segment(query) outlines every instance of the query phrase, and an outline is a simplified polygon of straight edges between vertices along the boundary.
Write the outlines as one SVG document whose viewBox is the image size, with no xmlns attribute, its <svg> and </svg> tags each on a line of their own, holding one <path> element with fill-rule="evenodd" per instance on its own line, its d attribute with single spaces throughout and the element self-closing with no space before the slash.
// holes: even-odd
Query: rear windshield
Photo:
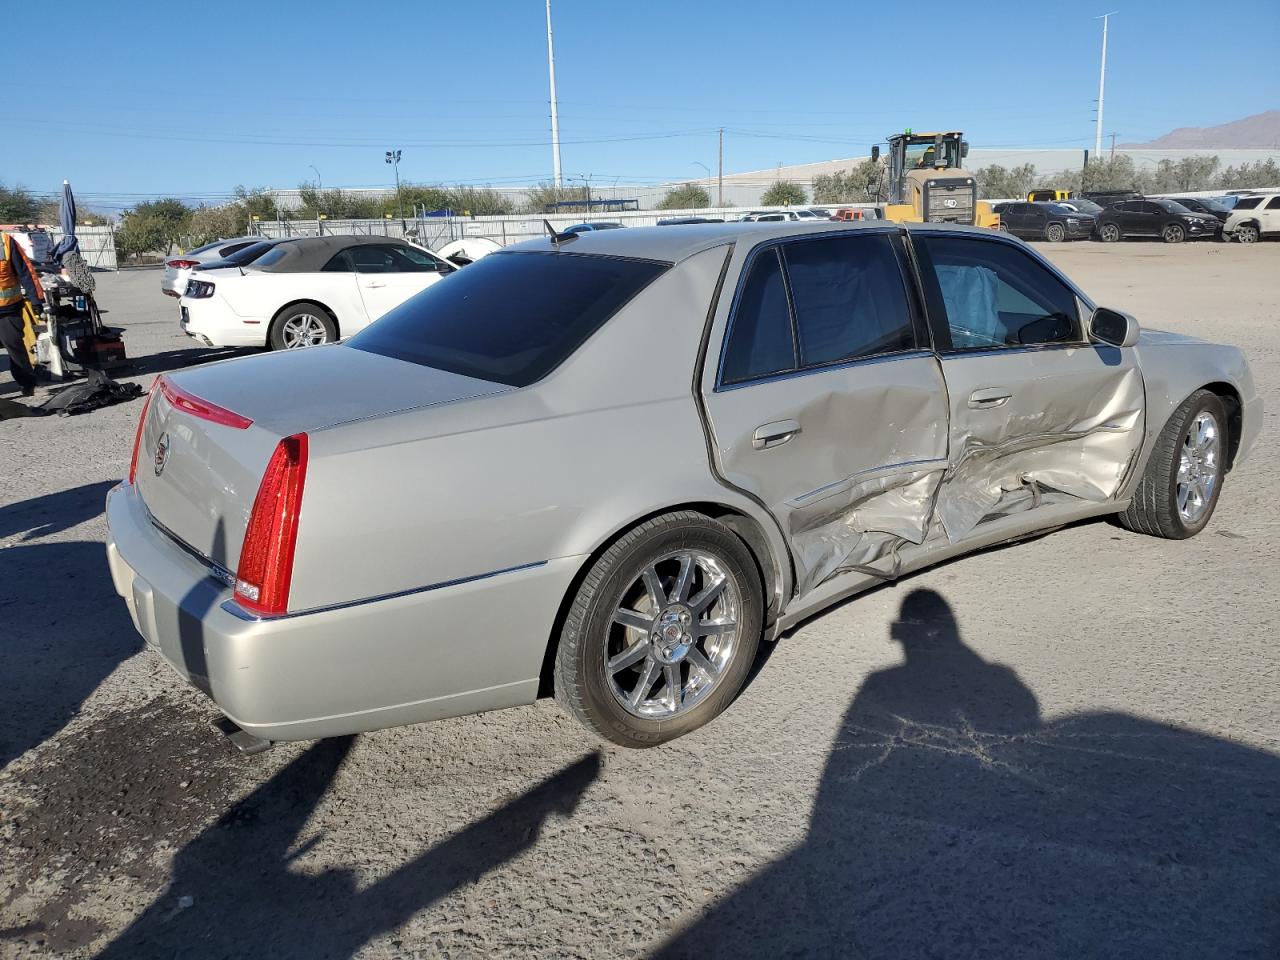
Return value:
<svg viewBox="0 0 1280 960">
<path fill-rule="evenodd" d="M 671 265 L 653 261 L 548 251 L 544 253 L 494 253 L 436 283 L 394 309 L 346 343 L 357 349 L 485 380 L 521 387 L 539 380 L 567 358 L 625 304 Z"/>
</svg>

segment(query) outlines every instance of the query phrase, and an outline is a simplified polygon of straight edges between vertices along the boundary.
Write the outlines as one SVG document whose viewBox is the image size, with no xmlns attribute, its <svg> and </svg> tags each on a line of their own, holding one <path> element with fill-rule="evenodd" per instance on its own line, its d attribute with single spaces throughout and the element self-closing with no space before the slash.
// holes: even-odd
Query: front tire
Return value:
<svg viewBox="0 0 1280 960">
<path fill-rule="evenodd" d="M 1119 522 L 1129 530 L 1170 539 L 1185 539 L 1195 535 L 1206 526 L 1216 507 L 1225 471 L 1225 457 L 1228 447 L 1228 424 L 1224 405 L 1218 395 L 1206 390 L 1198 390 L 1179 405 L 1158 437 L 1147 466 L 1135 490 L 1131 504 L 1119 517 Z"/>
<path fill-rule="evenodd" d="M 1260 231 L 1257 225 L 1249 223 L 1238 226 L 1235 231 L 1235 237 L 1240 243 L 1251 244 L 1260 241 Z"/>
<path fill-rule="evenodd" d="M 337 338 L 337 326 L 333 319 L 323 307 L 316 303 L 302 302 L 293 305 L 280 313 L 272 324 L 269 337 L 270 347 L 274 350 L 292 350 L 334 342 Z"/>
<path fill-rule="evenodd" d="M 1114 223 L 1104 223 L 1098 229 L 1098 233 L 1099 239 L 1103 242 L 1117 242 L 1121 240 L 1123 235 L 1118 225 Z"/>
<path fill-rule="evenodd" d="M 1066 231 L 1064 225 L 1057 223 L 1052 223 L 1047 226 L 1045 234 L 1046 240 L 1053 242 L 1063 242 L 1066 238 Z"/>
<path fill-rule="evenodd" d="M 1185 230 L 1181 225 L 1170 223 L 1163 228 L 1161 234 L 1162 240 L 1167 243 L 1180 243 L 1184 241 L 1186 236 Z"/>
<path fill-rule="evenodd" d="M 684 510 L 650 519 L 622 536 L 592 565 L 575 596 L 559 638 L 554 671 L 555 698 L 563 707 L 597 735 L 627 747 L 651 747 L 699 728 L 723 711 L 739 692 L 754 661 L 762 635 L 763 591 L 755 561 L 743 541 L 726 526 L 702 514 Z"/>
</svg>

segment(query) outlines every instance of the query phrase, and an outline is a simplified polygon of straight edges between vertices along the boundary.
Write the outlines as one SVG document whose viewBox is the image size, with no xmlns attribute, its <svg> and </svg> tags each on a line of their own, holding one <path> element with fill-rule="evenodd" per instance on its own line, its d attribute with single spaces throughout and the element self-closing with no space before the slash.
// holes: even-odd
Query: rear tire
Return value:
<svg viewBox="0 0 1280 960">
<path fill-rule="evenodd" d="M 573 600 L 559 638 L 554 671 L 554 695 L 561 706 L 599 736 L 627 747 L 651 747 L 699 728 L 723 711 L 739 692 L 756 657 L 762 633 L 763 591 L 755 561 L 743 541 L 726 526 L 698 512 L 680 511 L 649 520 L 623 535 L 592 565 Z"/>
<path fill-rule="evenodd" d="M 1123 235 L 1118 225 L 1114 223 L 1108 222 L 1099 226 L 1098 231 L 1099 239 L 1103 242 L 1117 242 L 1121 240 Z"/>
<path fill-rule="evenodd" d="M 1170 223 L 1165 226 L 1162 230 L 1161 235 L 1162 240 L 1167 243 L 1180 243 L 1184 241 L 1186 236 L 1186 231 L 1181 225 Z"/>
<path fill-rule="evenodd" d="M 1045 234 L 1046 240 L 1053 242 L 1063 242 L 1066 238 L 1066 231 L 1064 225 L 1057 223 L 1052 223 L 1047 226 Z"/>
<path fill-rule="evenodd" d="M 1198 390 L 1179 405 L 1158 437 L 1143 475 L 1136 486 L 1131 504 L 1118 518 L 1121 525 L 1132 531 L 1170 539 L 1185 539 L 1195 535 L 1206 526 L 1215 509 L 1225 473 L 1225 459 L 1229 439 L 1226 412 L 1221 399 L 1209 390 Z"/>
<path fill-rule="evenodd" d="M 280 313 L 272 323 L 269 336 L 269 344 L 272 350 L 298 349 L 337 341 L 337 325 L 325 308 L 313 302 L 301 302 L 291 306 Z"/>
</svg>

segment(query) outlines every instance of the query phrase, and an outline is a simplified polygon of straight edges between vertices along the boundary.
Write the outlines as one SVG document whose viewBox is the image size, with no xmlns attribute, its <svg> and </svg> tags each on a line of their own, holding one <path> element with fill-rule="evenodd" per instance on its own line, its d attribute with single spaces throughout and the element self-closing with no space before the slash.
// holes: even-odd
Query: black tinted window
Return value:
<svg viewBox="0 0 1280 960">
<path fill-rule="evenodd" d="M 906 292 L 897 259 L 887 234 L 799 241 L 786 244 L 783 249 L 793 297 L 802 366 L 813 366 L 916 347 Z"/>
<path fill-rule="evenodd" d="M 344 252 L 358 273 L 396 273 L 439 272 L 440 263 L 425 253 L 410 247 L 390 244 L 369 244 L 349 247 Z"/>
<path fill-rule="evenodd" d="M 1251 197 L 1242 199 L 1238 201 L 1234 209 L 1239 210 L 1245 210 L 1257 208 L 1262 199 L 1261 197 Z"/>
<path fill-rule="evenodd" d="M 282 245 L 276 245 L 265 252 L 255 260 L 253 262 L 256 267 L 268 267 L 280 261 L 285 256 L 286 248 Z"/>
<path fill-rule="evenodd" d="M 722 367 L 722 383 L 734 383 L 795 369 L 796 363 L 790 314 L 781 267 L 776 249 L 770 249 L 757 256 L 744 283 L 733 315 Z"/>
<path fill-rule="evenodd" d="M 949 338 L 952 349 L 958 350 L 1080 341 L 1075 294 L 1043 265 L 1011 244 L 967 238 L 916 235 L 916 243 L 931 261 L 936 287 L 931 298 L 934 313 L 941 310 L 947 326 L 935 332 L 940 345 Z"/>
<path fill-rule="evenodd" d="M 1266 209 L 1270 210 L 1275 209 L 1280 209 L 1280 196 L 1275 196 L 1267 203 Z"/>
<path fill-rule="evenodd" d="M 566 359 L 628 301 L 670 266 L 651 261 L 550 252 L 530 254 L 491 254 L 406 301 L 347 342 L 351 346 L 366 351 L 495 382 L 521 387 L 540 379 Z"/>
</svg>

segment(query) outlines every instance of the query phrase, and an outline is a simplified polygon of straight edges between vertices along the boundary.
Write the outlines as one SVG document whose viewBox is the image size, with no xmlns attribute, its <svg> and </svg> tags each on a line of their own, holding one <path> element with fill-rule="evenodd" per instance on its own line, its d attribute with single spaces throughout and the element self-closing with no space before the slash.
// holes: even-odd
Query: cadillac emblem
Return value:
<svg viewBox="0 0 1280 960">
<path fill-rule="evenodd" d="M 170 447 L 170 442 L 167 432 L 163 432 L 158 441 L 154 457 L 154 471 L 156 476 L 160 476 L 165 468 Z"/>
</svg>

